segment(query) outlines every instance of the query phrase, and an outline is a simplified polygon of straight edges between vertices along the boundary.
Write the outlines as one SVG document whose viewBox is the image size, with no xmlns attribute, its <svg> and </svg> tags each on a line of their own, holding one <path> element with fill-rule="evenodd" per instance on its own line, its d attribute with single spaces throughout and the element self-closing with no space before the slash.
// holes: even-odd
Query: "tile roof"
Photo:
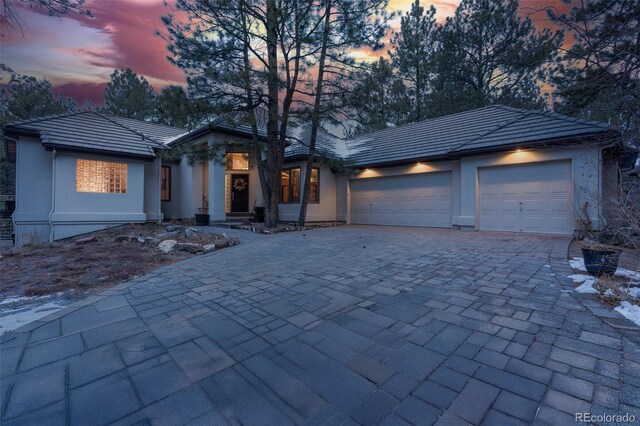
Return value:
<svg viewBox="0 0 640 426">
<path fill-rule="evenodd" d="M 11 122 L 4 127 L 9 131 L 29 131 L 39 133 L 42 144 L 46 147 L 83 151 L 115 154 L 146 158 L 155 158 L 154 149 L 166 149 L 164 143 L 167 139 L 182 134 L 185 130 L 134 120 L 116 117 L 91 111 L 81 111 L 72 113 L 61 114 Z"/>
<path fill-rule="evenodd" d="M 482 108 L 386 129 L 353 138 L 347 141 L 353 153 L 351 157 L 357 165 L 366 165 L 390 163 L 422 159 L 452 157 L 475 151 L 498 149 L 504 147 L 521 144 L 532 144 L 573 139 L 583 136 L 612 132 L 613 127 L 607 124 L 570 117 L 550 112 L 520 109 L 497 105 Z"/>
<path fill-rule="evenodd" d="M 345 158 L 351 155 L 345 140 L 338 137 L 322 129 L 318 129 L 316 141 L 316 152 L 323 155 Z M 306 125 L 293 130 L 289 138 L 290 143 L 285 149 L 285 158 L 290 158 L 308 155 L 311 136 L 311 125 Z"/>
</svg>

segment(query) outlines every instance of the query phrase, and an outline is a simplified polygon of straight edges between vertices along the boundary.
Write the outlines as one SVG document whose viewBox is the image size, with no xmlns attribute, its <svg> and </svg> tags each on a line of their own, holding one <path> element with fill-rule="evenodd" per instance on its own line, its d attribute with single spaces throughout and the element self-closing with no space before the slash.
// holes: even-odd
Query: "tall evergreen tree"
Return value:
<svg viewBox="0 0 640 426">
<path fill-rule="evenodd" d="M 553 60 L 562 41 L 562 33 L 546 29 L 541 32 L 536 31 L 530 18 L 519 18 L 518 0 L 462 0 L 453 17 L 449 17 L 439 32 L 440 45 L 436 56 L 437 74 L 434 83 L 431 115 L 438 116 L 480 107 L 493 103 L 499 103 L 523 107 L 539 107 L 544 104 L 541 96 L 540 83 L 547 73 L 549 63 Z"/>
<path fill-rule="evenodd" d="M 45 79 L 41 80 L 31 76 L 12 74 L 7 85 L 0 90 L 0 97 L 1 103 L 3 124 L 9 121 L 21 119 L 27 119 L 66 112 L 72 111 L 77 109 L 77 104 L 72 98 L 68 98 L 61 95 L 56 96 L 53 92 L 51 83 Z"/>
<path fill-rule="evenodd" d="M 354 77 L 358 82 L 351 95 L 353 108 L 357 125 L 353 131 L 353 135 L 363 134 L 393 126 L 404 124 L 412 120 L 412 103 L 403 80 L 397 77 L 389 61 L 381 56 L 378 61 L 368 65 L 363 63 L 364 69 L 358 71 L 358 76 Z"/>
<path fill-rule="evenodd" d="M 558 88 L 556 108 L 565 113 L 580 115 L 586 118 L 610 122 L 620 126 L 634 143 L 640 146 L 640 36 L 640 0 L 599 0 L 579 3 L 569 13 L 559 14 L 553 9 L 547 10 L 552 21 L 574 36 L 574 42 L 565 53 L 555 76 L 555 82 Z"/>
<path fill-rule="evenodd" d="M 188 97 L 186 92 L 182 86 L 174 85 L 170 85 L 163 88 L 156 97 L 157 116 L 155 117 L 155 121 L 161 124 L 176 127 L 181 127 L 186 128 L 189 124 L 190 115 L 192 111 L 192 104 Z"/>
<path fill-rule="evenodd" d="M 432 65 L 433 57 L 436 46 L 435 34 L 437 27 L 435 19 L 436 9 L 432 5 L 425 14 L 425 9 L 420 4 L 419 0 L 415 0 L 410 9 L 401 19 L 400 32 L 394 32 L 391 42 L 394 50 L 389 52 L 394 66 L 398 71 L 398 75 L 408 83 L 409 90 L 413 104 L 413 109 L 410 119 L 412 121 L 422 121 L 427 115 L 426 101 L 431 84 Z"/>
<path fill-rule="evenodd" d="M 152 87 L 143 76 L 139 76 L 129 68 L 122 70 L 115 70 L 110 76 L 111 79 L 105 88 L 104 96 L 105 106 L 102 110 L 106 113 L 127 118 L 142 120 L 148 120 L 153 118 L 155 114 L 155 93 Z"/>
<path fill-rule="evenodd" d="M 4 65 L 0 64 L 0 70 L 5 74 L 11 74 L 8 82 L 0 86 L 0 130 L 7 123 L 14 120 L 29 119 L 49 115 L 73 111 L 77 109 L 77 105 L 73 99 L 54 94 L 50 82 L 46 80 L 40 80 L 35 77 L 16 74 Z M 15 194 L 15 164 L 10 163 L 4 151 L 4 143 L 0 143 L 0 194 Z M 0 132 L 0 141 L 4 138 L 3 132 Z"/>
</svg>

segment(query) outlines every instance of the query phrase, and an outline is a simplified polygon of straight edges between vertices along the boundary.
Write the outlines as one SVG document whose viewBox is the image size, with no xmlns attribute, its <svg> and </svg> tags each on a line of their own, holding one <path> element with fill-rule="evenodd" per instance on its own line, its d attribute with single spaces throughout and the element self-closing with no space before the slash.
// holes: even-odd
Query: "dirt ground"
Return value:
<svg viewBox="0 0 640 426">
<path fill-rule="evenodd" d="M 222 234 L 202 233 L 198 232 L 186 238 L 183 231 L 174 235 L 157 237 L 162 233 L 167 232 L 166 225 L 154 224 L 136 224 L 118 227 L 51 243 L 4 250 L 0 252 L 0 300 L 10 296 L 40 296 L 73 290 L 74 297 L 79 297 L 88 292 L 103 290 L 135 276 L 143 274 L 163 265 L 183 260 L 198 255 L 183 251 L 175 251 L 164 253 L 158 249 L 157 244 L 141 244 L 135 239 L 131 241 L 116 241 L 117 236 L 130 235 L 174 240 L 185 243 L 207 244 L 219 242 L 225 238 Z M 94 236 L 96 241 L 79 244 L 76 240 Z"/>
</svg>

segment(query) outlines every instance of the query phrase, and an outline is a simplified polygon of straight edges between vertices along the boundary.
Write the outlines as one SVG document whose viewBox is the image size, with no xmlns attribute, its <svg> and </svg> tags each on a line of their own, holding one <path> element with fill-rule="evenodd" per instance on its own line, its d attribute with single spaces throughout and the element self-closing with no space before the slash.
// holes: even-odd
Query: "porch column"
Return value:
<svg viewBox="0 0 640 426">
<path fill-rule="evenodd" d="M 208 193 L 210 221 L 226 221 L 225 206 L 225 166 L 212 159 L 209 163 Z M 216 142 L 222 142 L 217 138 L 223 138 L 223 135 L 211 135 L 208 139 L 208 144 L 210 147 Z"/>
</svg>

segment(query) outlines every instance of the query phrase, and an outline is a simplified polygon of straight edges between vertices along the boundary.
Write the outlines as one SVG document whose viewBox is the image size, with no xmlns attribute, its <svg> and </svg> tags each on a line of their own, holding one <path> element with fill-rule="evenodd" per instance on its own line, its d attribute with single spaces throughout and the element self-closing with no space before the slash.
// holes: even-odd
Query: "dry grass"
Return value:
<svg viewBox="0 0 640 426">
<path fill-rule="evenodd" d="M 84 244 L 75 244 L 76 238 L 54 242 L 49 244 L 27 246 L 1 252 L 0 265 L 1 277 L 0 299 L 10 295 L 40 296 L 75 289 L 75 294 L 79 295 L 88 291 L 96 291 L 104 289 L 155 269 L 159 266 L 183 260 L 196 255 L 181 251 L 165 254 L 154 245 L 144 245 L 137 242 L 115 242 L 115 236 L 129 234 L 152 237 L 165 231 L 165 226 L 156 224 L 143 225 L 128 225 L 82 236 L 95 236 L 97 241 Z M 203 244 L 214 242 L 220 238 L 220 234 L 195 234 L 187 240 L 181 232 L 179 236 L 165 237 L 183 242 Z"/>
</svg>

